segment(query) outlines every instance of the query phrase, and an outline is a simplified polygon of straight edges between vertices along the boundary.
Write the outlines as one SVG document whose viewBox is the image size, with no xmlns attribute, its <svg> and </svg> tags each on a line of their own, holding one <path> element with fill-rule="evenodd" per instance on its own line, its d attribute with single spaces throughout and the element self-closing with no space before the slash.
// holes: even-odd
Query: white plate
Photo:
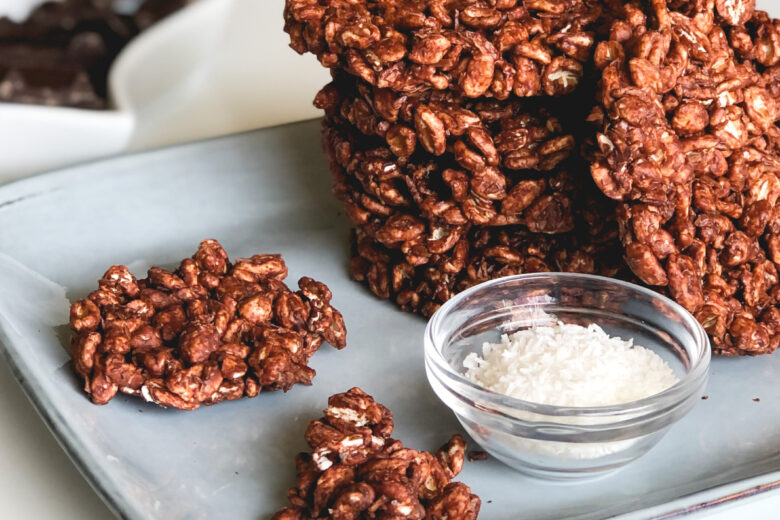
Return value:
<svg viewBox="0 0 780 520">
<path fill-rule="evenodd" d="M 302 434 L 309 420 L 319 417 L 329 395 L 359 385 L 396 413 L 396 436 L 411 447 L 433 450 L 461 429 L 453 416 L 430 391 L 424 374 L 422 352 L 423 320 L 378 300 L 347 277 L 347 225 L 330 193 L 330 179 L 319 146 L 319 124 L 313 121 L 117 159 L 36 177 L 0 189 L 0 340 L 17 377 L 50 428 L 99 493 L 119 515 L 129 518 L 263 518 L 285 505 L 285 490 L 295 482 L 294 455 L 305 447 Z M 289 283 L 306 274 L 328 283 L 348 325 L 348 348 L 339 352 L 326 346 L 313 357 L 314 385 L 188 412 L 158 409 L 135 398 L 119 397 L 103 408 L 92 405 L 80 390 L 64 349 L 67 342 L 66 307 L 59 283 L 70 300 L 86 295 L 109 264 L 128 263 L 142 276 L 148 265 L 172 265 L 193 252 L 199 241 L 209 236 L 221 240 L 232 258 L 260 252 L 282 252 L 290 267 Z M 715 359 L 708 396 L 646 456 L 616 474 L 594 482 L 574 485 L 547 484 L 529 479 L 492 460 L 467 464 L 460 478 L 483 498 L 483 519 L 602 517 L 626 513 L 640 518 L 680 510 L 760 486 L 768 490 L 780 477 L 780 355 L 748 359 Z"/>
<path fill-rule="evenodd" d="M 221 0 L 199 0 L 192 5 L 160 22 L 131 41 L 122 51 L 112 65 L 109 77 L 110 110 L 96 110 L 0 103 L 0 141 L 3 145 L 0 161 L 0 184 L 39 172 L 125 152 L 149 149 L 317 117 L 319 111 L 310 103 L 318 89 L 329 81 L 329 73 L 311 56 L 298 56 L 289 46 L 289 37 L 283 31 L 283 1 Z M 7 13 L 22 17 L 29 8 L 41 0 L 0 0 L 0 17 Z M 140 0 L 130 0 L 122 3 L 132 5 Z"/>
</svg>

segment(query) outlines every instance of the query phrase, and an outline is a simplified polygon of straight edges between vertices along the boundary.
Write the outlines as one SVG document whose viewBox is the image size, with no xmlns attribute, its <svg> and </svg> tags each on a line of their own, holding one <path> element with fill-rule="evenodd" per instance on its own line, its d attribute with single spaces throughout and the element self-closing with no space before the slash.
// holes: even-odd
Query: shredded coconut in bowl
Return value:
<svg viewBox="0 0 780 520">
<path fill-rule="evenodd" d="M 560 322 L 556 325 L 535 327 L 502 336 L 500 344 L 484 343 L 481 357 L 474 352 L 465 358 L 463 364 L 467 369 L 465 376 L 473 382 L 496 392 L 527 401 L 546 405 L 583 407 L 614 405 L 633 401 L 654 395 L 676 384 L 679 380 L 669 365 L 653 351 L 617 337 L 611 337 L 598 325 L 592 324 L 587 327 Z"/>
</svg>

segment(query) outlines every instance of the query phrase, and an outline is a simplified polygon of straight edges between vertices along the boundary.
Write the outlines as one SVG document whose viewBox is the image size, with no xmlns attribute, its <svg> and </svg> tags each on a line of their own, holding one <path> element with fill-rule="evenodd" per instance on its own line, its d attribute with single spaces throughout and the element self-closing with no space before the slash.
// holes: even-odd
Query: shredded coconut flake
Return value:
<svg viewBox="0 0 780 520">
<path fill-rule="evenodd" d="M 534 327 L 503 336 L 500 344 L 484 343 L 481 357 L 474 352 L 465 358 L 463 364 L 467 368 L 466 377 L 477 384 L 500 393 L 535 403 L 562 406 L 604 406 L 629 402 L 656 394 L 674 385 L 679 380 L 669 365 L 653 351 L 617 337 L 611 337 L 599 326 L 592 324 L 587 327 L 560 323 L 553 326 Z"/>
<path fill-rule="evenodd" d="M 438 227 L 433 229 L 432 236 L 433 240 L 439 240 L 444 237 L 445 237 L 447 233 L 445 229 L 440 227 Z"/>
<path fill-rule="evenodd" d="M 603 134 L 599 134 L 597 138 L 598 142 L 606 148 L 610 152 L 614 151 L 615 147 L 614 143 L 605 135 Z"/>
<path fill-rule="evenodd" d="M 331 467 L 334 463 L 326 457 L 330 452 L 329 450 L 325 450 L 321 453 L 316 452 L 312 454 L 312 458 L 315 464 L 320 471 L 324 471 Z"/>
<path fill-rule="evenodd" d="M 146 385 L 142 385 L 141 389 L 141 393 L 146 402 L 151 402 L 155 402 L 154 401 L 148 388 Z"/>
<path fill-rule="evenodd" d="M 412 506 L 410 505 L 399 505 L 399 503 L 397 500 L 393 500 L 392 502 L 391 500 L 392 505 L 396 506 L 397 511 L 402 515 L 407 516 L 411 514 L 413 510 Z"/>
<path fill-rule="evenodd" d="M 364 441 L 361 437 L 356 437 L 352 438 L 348 438 L 344 440 L 340 443 L 340 448 L 350 448 L 357 447 L 362 445 Z"/>
<path fill-rule="evenodd" d="M 363 427 L 369 422 L 365 414 L 360 414 L 355 410 L 347 408 L 333 407 L 329 407 L 328 413 L 337 418 L 352 423 L 357 427 Z"/>
<path fill-rule="evenodd" d="M 729 121 L 724 127 L 724 131 L 736 139 L 740 139 L 740 132 L 736 125 L 737 124 L 733 121 Z"/>
<path fill-rule="evenodd" d="M 559 70 L 549 74 L 548 79 L 552 82 L 562 82 L 564 88 L 568 88 L 569 84 L 576 85 L 579 80 L 578 76 L 574 73 L 570 71 L 564 70 Z"/>
</svg>

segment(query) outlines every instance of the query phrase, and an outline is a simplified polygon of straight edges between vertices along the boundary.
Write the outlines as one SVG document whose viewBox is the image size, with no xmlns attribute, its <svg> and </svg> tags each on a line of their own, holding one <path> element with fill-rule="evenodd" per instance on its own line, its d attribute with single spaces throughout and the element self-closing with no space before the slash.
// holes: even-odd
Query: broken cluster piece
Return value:
<svg viewBox="0 0 780 520">
<path fill-rule="evenodd" d="M 465 441 L 457 434 L 434 454 L 405 448 L 401 442 L 390 438 L 393 430 L 393 413 L 359 388 L 352 388 L 347 392 L 330 396 L 324 417 L 310 422 L 304 437 L 313 451 L 299 454 L 296 459 L 298 482 L 287 494 L 291 505 L 275 514 L 272 520 L 352 519 L 404 518 L 411 520 L 475 520 L 479 512 L 481 501 L 466 485 L 452 480 L 461 470 L 465 454 Z"/>
</svg>

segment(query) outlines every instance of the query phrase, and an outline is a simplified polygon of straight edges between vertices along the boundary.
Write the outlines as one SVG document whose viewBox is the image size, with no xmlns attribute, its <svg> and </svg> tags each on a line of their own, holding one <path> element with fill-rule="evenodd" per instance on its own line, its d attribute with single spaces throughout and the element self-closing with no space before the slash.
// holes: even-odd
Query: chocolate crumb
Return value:
<svg viewBox="0 0 780 520">
<path fill-rule="evenodd" d="M 757 397 L 752 399 L 754 400 L 752 401 L 756 402 L 760 402 L 760 398 Z"/>
<path fill-rule="evenodd" d="M 467 456 L 469 461 L 473 462 L 476 461 L 480 461 L 487 460 L 488 456 L 487 452 L 476 450 L 469 451 Z"/>
<path fill-rule="evenodd" d="M 703 400 L 707 400 L 709 397 L 706 395 L 704 395 L 700 398 Z"/>
</svg>

